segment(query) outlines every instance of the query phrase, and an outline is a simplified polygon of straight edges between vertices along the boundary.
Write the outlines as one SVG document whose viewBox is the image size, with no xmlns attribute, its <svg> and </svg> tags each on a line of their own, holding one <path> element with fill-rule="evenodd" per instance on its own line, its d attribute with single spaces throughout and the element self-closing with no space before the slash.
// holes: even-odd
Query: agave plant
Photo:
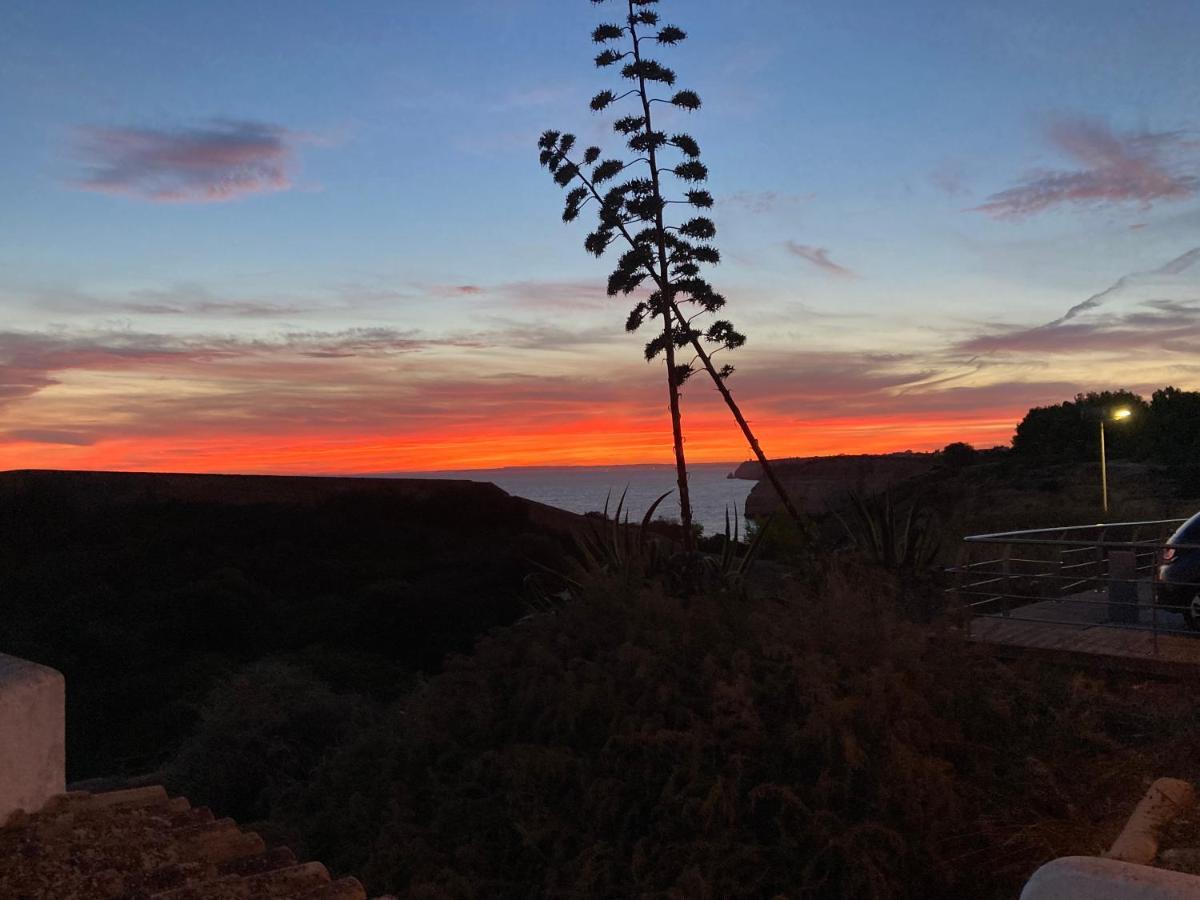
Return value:
<svg viewBox="0 0 1200 900">
<path fill-rule="evenodd" d="M 774 521 L 774 517 L 768 518 L 751 539 L 744 553 L 739 554 L 740 539 L 738 517 L 733 517 L 731 530 L 731 518 L 728 506 L 725 511 L 724 540 L 718 562 L 717 573 L 723 584 L 742 583 L 752 568 L 762 548 L 764 539 Z"/>
<path fill-rule="evenodd" d="M 611 495 L 606 500 L 603 513 L 583 531 L 574 535 L 578 559 L 570 573 L 559 572 L 534 561 L 539 571 L 526 578 L 526 586 L 533 612 L 550 612 L 597 578 L 612 579 L 629 588 L 656 581 L 672 594 L 687 595 L 702 591 L 743 591 L 746 579 L 760 552 L 771 520 L 759 529 L 748 545 L 742 545 L 739 525 L 726 509 L 724 539 L 719 553 L 709 554 L 681 551 L 676 543 L 649 528 L 654 514 L 671 491 L 657 497 L 635 526 L 625 509 L 626 491 L 618 499 L 614 515 L 609 515 Z M 548 578 L 558 590 L 551 590 L 547 585 Z"/>
<path fill-rule="evenodd" d="M 889 570 L 908 575 L 920 574 L 931 566 L 941 547 L 941 529 L 935 511 L 922 501 L 912 501 L 904 510 L 897 506 L 888 492 L 868 497 L 853 491 L 849 493 L 850 508 L 849 519 L 834 511 L 852 543 L 877 564 Z"/>
<path fill-rule="evenodd" d="M 598 519 L 589 517 L 586 529 L 572 533 L 576 552 L 576 561 L 570 572 L 556 570 L 535 561 L 530 561 L 539 571 L 526 577 L 525 585 L 531 609 L 535 612 L 549 612 L 572 597 L 572 591 L 582 591 L 585 582 L 600 578 L 614 578 L 624 585 L 633 586 L 664 575 L 670 555 L 666 540 L 654 534 L 649 527 L 654 514 L 671 491 L 667 491 L 655 499 L 645 512 L 639 524 L 633 525 L 625 508 L 627 489 L 619 497 L 614 514 L 610 517 L 611 492 L 606 498 L 603 511 Z M 547 587 L 547 581 L 551 581 L 557 590 Z"/>
<path fill-rule="evenodd" d="M 639 525 L 631 526 L 628 512 L 624 507 L 628 487 L 620 495 L 613 517 L 608 516 L 611 494 L 606 499 L 601 519 L 593 522 L 592 527 L 584 533 L 574 535 L 582 569 L 591 574 L 617 575 L 624 583 L 632 583 L 654 575 L 662 570 L 666 554 L 663 540 L 655 536 L 649 527 L 655 512 L 672 491 L 668 491 L 657 497 L 645 512 Z"/>
</svg>

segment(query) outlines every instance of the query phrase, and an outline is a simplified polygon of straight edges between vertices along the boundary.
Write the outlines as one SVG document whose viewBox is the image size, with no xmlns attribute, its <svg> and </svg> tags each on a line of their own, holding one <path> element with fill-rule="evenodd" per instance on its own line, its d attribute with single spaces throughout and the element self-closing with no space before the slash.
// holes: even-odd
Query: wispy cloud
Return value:
<svg viewBox="0 0 1200 900">
<path fill-rule="evenodd" d="M 720 205 L 737 207 L 758 215 L 801 206 L 813 199 L 813 194 L 801 194 L 772 191 L 739 191 L 719 198 Z"/>
<path fill-rule="evenodd" d="M 1045 127 L 1045 137 L 1052 146 L 1076 164 L 1072 169 L 1042 169 L 1030 172 L 1020 184 L 992 195 L 974 210 L 999 218 L 1020 218 L 1063 205 L 1085 206 L 1099 204 L 1134 203 L 1144 208 L 1160 201 L 1179 201 L 1195 196 L 1200 189 L 1200 161 L 1196 143 L 1181 132 L 1116 132 L 1104 123 L 1077 118 L 1051 120 Z"/>
<path fill-rule="evenodd" d="M 957 344 L 958 351 L 970 354 L 1036 354 L 1044 356 L 1085 352 L 1128 353 L 1153 349 L 1159 354 L 1193 353 L 1200 336 L 1200 300 L 1193 299 L 1192 289 L 1183 279 L 1200 267 L 1200 247 L 1196 247 L 1155 268 L 1124 275 L 1107 288 L 1070 307 L 1063 315 L 1044 324 L 1031 327 L 994 327 Z M 1171 299 L 1163 295 L 1185 291 L 1184 299 Z M 1109 311 L 1110 302 L 1118 302 L 1117 310 Z"/>
<path fill-rule="evenodd" d="M 476 284 L 417 286 L 417 289 L 439 296 L 472 298 L 484 305 L 498 305 L 507 309 L 520 308 L 560 310 L 565 309 L 599 309 L 611 305 L 613 301 L 607 296 L 603 282 L 597 279 L 584 280 L 526 280 L 488 284 Z"/>
<path fill-rule="evenodd" d="M 83 330 L 13 331 L 0 332 L 0 405 L 29 396 L 60 383 L 59 379 L 67 372 L 137 370 L 201 375 L 196 367 L 211 367 L 216 361 L 258 360 L 378 358 L 441 348 L 478 348 L 488 336 L 432 337 L 417 331 L 379 327 L 346 329 L 341 331 L 292 331 L 269 338 L 245 338 L 217 335 L 180 336 L 115 329 Z"/>
<path fill-rule="evenodd" d="M 854 277 L 856 273 L 850 269 L 833 261 L 829 257 L 829 251 L 825 248 L 802 244 L 789 240 L 784 243 L 790 253 L 807 261 L 821 269 L 831 274 L 843 277 Z"/>
<path fill-rule="evenodd" d="M 488 107 L 491 112 L 511 112 L 515 110 L 540 109 L 550 106 L 559 105 L 575 95 L 576 89 L 568 85 L 557 85 L 552 87 L 540 86 L 510 91 L 492 102 Z"/>
<path fill-rule="evenodd" d="M 387 355 L 425 350 L 438 346 L 473 347 L 483 346 L 483 342 L 467 338 L 431 338 L 416 330 L 400 330 L 384 327 L 351 328 L 338 332 L 311 331 L 286 333 L 278 342 L 267 344 L 257 343 L 249 345 L 252 350 L 277 349 L 313 358 L 340 358 Z"/>
<path fill-rule="evenodd" d="M 957 345 L 960 351 L 967 353 L 1033 354 L 1043 356 L 1097 352 L 1123 354 L 1139 351 L 1153 351 L 1158 356 L 1165 354 L 1193 355 L 1200 338 L 1200 304 L 1187 304 L 1174 301 L 1150 301 L 1127 313 L 1106 315 L 1087 320 L 1062 321 L 1032 328 L 1005 329 L 971 338 Z"/>
<path fill-rule="evenodd" d="M 931 184 L 950 197 L 958 197 L 969 193 L 967 173 L 965 165 L 961 161 L 948 159 L 942 161 L 928 176 Z"/>
<path fill-rule="evenodd" d="M 81 432 L 47 429 L 16 429 L 0 432 L 0 440 L 4 441 L 62 445 L 83 447 L 92 445 L 96 442 L 93 437 Z"/>
<path fill-rule="evenodd" d="M 1136 282 L 1162 276 L 1179 275 L 1191 268 L 1195 263 L 1200 262 L 1200 247 L 1196 247 L 1184 253 L 1160 267 L 1123 276 L 1106 289 L 1073 306 L 1060 318 L 1048 323 L 1046 327 L 1053 327 L 1064 323 L 1085 312 L 1095 309 L 1102 305 L 1105 299 L 1125 289 Z"/>
<path fill-rule="evenodd" d="M 222 202 L 253 194 L 286 190 L 292 186 L 291 178 L 295 163 L 294 146 L 301 136 L 278 125 L 247 121 L 215 120 L 201 126 L 172 130 L 120 127 L 86 127 L 79 130 L 76 149 L 87 171 L 74 183 L 82 189 L 160 202 Z"/>
</svg>

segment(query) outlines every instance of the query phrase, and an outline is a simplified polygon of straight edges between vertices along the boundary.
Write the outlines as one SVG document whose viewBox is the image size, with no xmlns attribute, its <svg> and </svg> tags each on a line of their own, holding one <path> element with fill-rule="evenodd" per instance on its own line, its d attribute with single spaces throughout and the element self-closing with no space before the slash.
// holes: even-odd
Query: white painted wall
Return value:
<svg viewBox="0 0 1200 900">
<path fill-rule="evenodd" d="M 65 678 L 57 670 L 0 653 L 0 825 L 15 810 L 37 811 L 48 798 L 65 791 Z"/>
</svg>

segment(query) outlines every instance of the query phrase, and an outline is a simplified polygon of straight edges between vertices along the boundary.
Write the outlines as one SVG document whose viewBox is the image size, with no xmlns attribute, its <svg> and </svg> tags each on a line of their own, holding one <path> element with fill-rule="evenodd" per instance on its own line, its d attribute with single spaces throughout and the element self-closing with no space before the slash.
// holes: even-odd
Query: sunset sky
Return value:
<svg viewBox="0 0 1200 900">
<path fill-rule="evenodd" d="M 610 263 L 582 251 L 587 224 L 562 225 L 560 193 L 537 165 L 536 136 L 550 126 L 620 149 L 587 100 L 612 80 L 592 66 L 591 27 L 617 11 L 581 0 L 380 0 L 244 2 L 4 0 L 0 15 L 0 467 L 347 473 L 543 464 L 666 462 L 672 450 L 660 367 L 642 362 L 643 336 L 623 333 L 628 301 L 603 296 Z M 1200 10 L 1195 0 L 911 0 L 662 0 L 661 14 L 690 32 L 687 43 L 661 55 L 705 101 L 685 126 L 702 144 L 724 261 L 711 275 L 749 344 L 735 355 L 732 388 L 773 456 L 936 448 L 958 439 L 985 446 L 1006 443 L 1024 410 L 1094 388 L 1200 387 Z M 742 436 L 699 376 L 684 390 L 686 446 L 695 461 L 745 459 Z"/>
</svg>

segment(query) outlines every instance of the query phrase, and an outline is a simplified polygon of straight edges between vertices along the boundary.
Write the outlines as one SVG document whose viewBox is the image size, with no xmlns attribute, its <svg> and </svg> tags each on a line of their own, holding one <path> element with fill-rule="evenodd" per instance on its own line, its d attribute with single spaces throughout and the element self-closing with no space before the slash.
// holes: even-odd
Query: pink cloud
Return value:
<svg viewBox="0 0 1200 900">
<path fill-rule="evenodd" d="M 830 259 L 826 248 L 800 244 L 790 240 L 784 243 L 790 253 L 808 261 L 826 272 L 843 277 L 852 277 L 856 274 L 850 269 L 835 262 Z"/>
<path fill-rule="evenodd" d="M 1146 209 L 1155 202 L 1184 200 L 1196 195 L 1200 188 L 1200 178 L 1196 174 L 1196 144 L 1177 132 L 1138 132 L 1118 133 L 1102 123 L 1080 119 L 1061 119 L 1050 122 L 1044 133 L 1051 145 L 1077 164 L 1076 168 L 1068 170 L 1038 170 L 1030 173 L 1021 184 L 992 195 L 982 204 L 974 209 L 997 218 L 1021 218 L 1063 204 L 1083 205 L 1114 203 L 1135 203 Z"/>
<path fill-rule="evenodd" d="M 253 194 L 290 189 L 294 159 L 293 146 L 299 136 L 279 126 L 255 122 L 216 120 L 205 126 L 175 130 L 88 127 L 80 130 L 77 150 L 88 171 L 75 184 L 82 189 L 161 202 L 222 202 Z"/>
<path fill-rule="evenodd" d="M 968 354 L 1060 354 L 1104 352 L 1119 353 L 1145 352 L 1191 354 L 1200 338 L 1200 305 L 1166 300 L 1147 301 L 1141 308 L 1123 314 L 1102 316 L 1089 321 L 1060 319 L 1045 325 L 1029 328 L 1005 329 L 973 337 L 960 343 L 956 349 Z"/>
</svg>

